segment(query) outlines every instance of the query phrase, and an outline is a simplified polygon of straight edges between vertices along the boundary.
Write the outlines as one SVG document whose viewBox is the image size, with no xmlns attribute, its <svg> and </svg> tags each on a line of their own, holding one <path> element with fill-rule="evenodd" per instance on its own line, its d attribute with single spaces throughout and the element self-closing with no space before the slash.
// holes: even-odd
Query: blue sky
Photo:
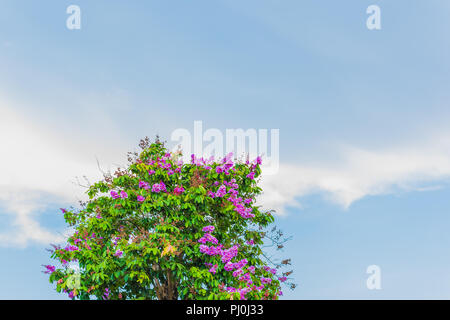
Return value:
<svg viewBox="0 0 450 320">
<path fill-rule="evenodd" d="M 200 1 L 20 1 L 4 0 L 0 5 L 0 165 L 5 170 L 0 181 L 0 298 L 47 299 L 60 298 L 41 272 L 41 265 L 50 261 L 45 249 L 50 241 L 61 238 L 66 229 L 57 208 L 74 204 L 81 191 L 72 183 L 75 176 L 98 177 L 96 157 L 105 168 L 124 162 L 126 152 L 133 149 L 141 137 L 158 133 L 167 140 L 177 127 L 192 130 L 194 121 L 201 120 L 205 128 L 280 129 L 280 169 L 279 174 L 263 177 L 264 195 L 261 202 L 278 210 L 278 223 L 292 238 L 284 253 L 291 257 L 298 287 L 294 292 L 285 289 L 285 297 L 295 299 L 335 299 L 450 298 L 449 218 L 450 134 L 449 126 L 450 44 L 448 38 L 450 5 L 447 0 L 410 1 L 296 1 L 292 0 Z M 366 27 L 366 8 L 373 4 L 380 5 L 382 29 L 370 31 Z M 366 268 L 373 263 L 381 267 L 381 290 L 368 290 Z M 71 3 L 81 7 L 81 30 L 68 30 L 66 9 Z"/>
</svg>

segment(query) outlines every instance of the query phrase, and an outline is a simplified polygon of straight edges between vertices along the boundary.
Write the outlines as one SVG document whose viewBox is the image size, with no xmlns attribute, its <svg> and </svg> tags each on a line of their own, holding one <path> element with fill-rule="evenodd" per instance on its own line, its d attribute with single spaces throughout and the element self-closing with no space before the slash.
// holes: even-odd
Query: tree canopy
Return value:
<svg viewBox="0 0 450 320">
<path fill-rule="evenodd" d="M 68 238 L 66 247 L 53 245 L 51 257 L 61 266 L 45 265 L 51 283 L 56 282 L 56 291 L 66 293 L 73 299 L 277 299 L 282 294 L 281 285 L 292 272 L 280 273 L 280 267 L 289 263 L 288 259 L 271 266 L 263 251 L 264 239 L 267 234 L 266 229 L 275 221 L 271 211 L 263 211 L 254 200 L 263 190 L 256 184 L 261 172 L 261 158 L 243 161 L 234 160 L 231 153 L 222 159 L 205 159 L 192 156 L 190 163 L 183 163 L 180 152 L 170 153 L 159 139 L 152 143 L 146 138 L 140 143 L 141 151 L 129 155 L 129 166 L 125 169 L 119 169 L 113 174 L 104 174 L 104 179 L 89 186 L 87 192 L 89 199 L 78 209 L 62 209 L 65 220 L 75 232 Z M 70 262 L 78 264 L 78 270 L 69 267 Z"/>
</svg>

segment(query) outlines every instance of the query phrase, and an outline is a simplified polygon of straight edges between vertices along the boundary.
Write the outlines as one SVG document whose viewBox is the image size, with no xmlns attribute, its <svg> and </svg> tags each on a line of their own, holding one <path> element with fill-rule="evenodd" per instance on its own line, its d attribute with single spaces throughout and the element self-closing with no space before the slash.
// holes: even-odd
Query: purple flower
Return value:
<svg viewBox="0 0 450 320">
<path fill-rule="evenodd" d="M 158 193 L 162 191 L 165 192 L 166 190 L 166 185 L 161 181 L 162 182 L 153 185 L 152 187 L 152 191 L 156 193 Z"/>
<path fill-rule="evenodd" d="M 234 263 L 230 262 L 227 262 L 224 267 L 224 268 L 226 271 L 230 271 L 234 269 Z"/>
<path fill-rule="evenodd" d="M 250 179 L 254 179 L 255 173 L 256 172 L 252 172 L 250 173 L 246 176 L 246 177 Z"/>
<path fill-rule="evenodd" d="M 239 294 L 240 292 L 240 299 L 243 300 L 247 300 L 245 296 L 251 289 L 249 288 L 241 288 L 239 289 L 238 290 Z"/>
<path fill-rule="evenodd" d="M 214 244 L 218 244 L 218 240 L 215 237 L 208 233 L 206 233 L 203 238 L 206 242 L 210 242 Z"/>
<path fill-rule="evenodd" d="M 216 197 L 222 197 L 226 194 L 227 190 L 226 192 L 226 188 L 223 184 L 222 187 L 221 185 L 215 194 Z"/>
<path fill-rule="evenodd" d="M 161 190 L 159 183 L 155 184 L 152 186 L 152 192 L 159 193 Z"/>
<path fill-rule="evenodd" d="M 46 271 L 44 271 L 44 273 L 51 274 L 54 272 L 55 272 L 56 268 L 55 266 L 49 265 L 45 265 Z"/>
<path fill-rule="evenodd" d="M 215 227 L 211 225 L 205 227 L 201 230 L 204 232 L 209 232 L 209 233 L 214 231 L 215 229 Z"/>
<path fill-rule="evenodd" d="M 106 287 L 105 292 L 103 296 L 104 301 L 105 300 L 109 299 L 110 290 L 107 288 Z"/>
<path fill-rule="evenodd" d="M 181 194 L 186 190 L 182 187 L 184 186 L 178 186 L 174 188 L 174 194 L 179 195 Z"/>
<path fill-rule="evenodd" d="M 145 199 L 143 196 L 139 195 L 137 197 L 137 201 L 139 202 L 143 202 Z"/>
<path fill-rule="evenodd" d="M 216 273 L 218 265 L 216 263 L 214 266 L 209 269 L 209 273 L 210 272 L 214 274 Z"/>
<path fill-rule="evenodd" d="M 235 268 L 240 269 L 244 267 L 248 262 L 247 259 L 243 259 L 239 261 L 240 262 L 235 263 Z"/>
<path fill-rule="evenodd" d="M 123 251 L 122 251 L 119 249 L 118 248 L 114 254 L 114 256 L 119 257 L 119 258 L 123 256 Z"/>
<path fill-rule="evenodd" d="M 77 247 L 72 245 L 68 245 L 63 249 L 66 251 L 70 251 L 68 252 L 73 251 L 77 251 L 80 249 Z"/>
<path fill-rule="evenodd" d="M 233 272 L 233 277 L 236 277 L 243 273 L 242 269 L 239 269 Z"/>
<path fill-rule="evenodd" d="M 144 181 L 140 181 L 139 184 L 139 188 L 142 188 L 147 190 L 149 189 L 149 185 L 148 183 Z"/>
<path fill-rule="evenodd" d="M 232 159 L 231 159 L 233 155 L 233 152 L 230 152 L 230 154 L 229 152 L 223 160 L 224 163 L 232 163 Z"/>
<path fill-rule="evenodd" d="M 117 192 L 113 190 L 113 191 L 110 192 L 111 197 L 114 199 L 120 198 L 119 197 L 119 196 Z"/>
<path fill-rule="evenodd" d="M 272 279 L 270 278 L 261 278 L 261 282 L 262 284 L 266 284 L 271 283 Z"/>
<path fill-rule="evenodd" d="M 222 254 L 222 259 L 221 259 L 223 263 L 229 262 L 229 261 L 237 255 L 238 251 L 238 245 L 234 245 L 234 246 L 226 250 L 223 250 L 221 256 Z"/>
<path fill-rule="evenodd" d="M 120 197 L 124 199 L 128 198 L 128 195 L 125 191 L 121 191 L 120 196 Z"/>
<path fill-rule="evenodd" d="M 151 175 L 155 173 L 155 170 L 152 170 L 152 169 L 148 171 L 149 175 Z"/>
<path fill-rule="evenodd" d="M 251 278 L 249 273 L 247 273 L 239 277 L 239 280 L 242 281 L 247 282 L 251 281 Z"/>
</svg>

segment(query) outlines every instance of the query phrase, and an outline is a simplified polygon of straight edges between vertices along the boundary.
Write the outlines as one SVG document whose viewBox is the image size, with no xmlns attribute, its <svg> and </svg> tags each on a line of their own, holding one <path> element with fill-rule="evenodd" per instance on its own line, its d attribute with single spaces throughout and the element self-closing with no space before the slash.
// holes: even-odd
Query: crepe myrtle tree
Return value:
<svg viewBox="0 0 450 320">
<path fill-rule="evenodd" d="M 56 291 L 67 293 L 71 299 L 276 299 L 282 294 L 282 285 L 292 289 L 296 286 L 288 278 L 293 271 L 281 272 L 290 263 L 290 259 L 276 261 L 268 252 L 266 247 L 280 249 L 287 240 L 279 230 L 270 226 L 274 221 L 273 211 L 262 211 L 255 203 L 255 197 L 263 191 L 257 185 L 257 179 L 261 172 L 261 157 L 253 161 L 233 161 L 231 153 L 221 160 L 197 158 L 192 154 L 190 163 L 182 163 L 180 150 L 171 154 L 157 136 L 155 143 L 146 138 L 140 141 L 141 152 L 129 152 L 127 169 L 119 169 L 113 174 L 103 172 L 104 179 L 87 187 L 88 201 L 80 202 L 81 208 L 62 209 L 65 220 L 74 231 L 68 238 L 66 246 L 52 245 L 51 258 L 56 260 L 55 265 L 44 265 L 51 283 L 56 282 Z M 78 266 L 77 271 L 69 266 L 74 263 Z"/>
</svg>

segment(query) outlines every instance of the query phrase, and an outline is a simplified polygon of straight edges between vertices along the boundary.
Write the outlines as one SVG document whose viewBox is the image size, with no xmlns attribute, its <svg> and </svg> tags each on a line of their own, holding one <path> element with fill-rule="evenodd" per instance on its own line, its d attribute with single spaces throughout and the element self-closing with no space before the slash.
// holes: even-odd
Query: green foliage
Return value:
<svg viewBox="0 0 450 320">
<path fill-rule="evenodd" d="M 51 257 L 64 265 L 50 274 L 50 282 L 56 282 L 56 290 L 68 292 L 71 298 L 84 299 L 96 298 L 101 299 L 235 299 L 244 298 L 241 289 L 245 287 L 254 288 L 244 295 L 248 299 L 277 299 L 280 289 L 280 281 L 265 266 L 262 249 L 264 229 L 275 220 L 269 212 L 263 212 L 254 203 L 254 198 L 262 192 L 255 179 L 262 173 L 258 163 L 233 163 L 229 158 L 222 161 L 209 163 L 194 158 L 193 163 L 183 164 L 179 161 L 180 153 L 169 154 L 161 141 L 145 145 L 141 153 L 136 156 L 125 170 L 119 170 L 113 175 L 105 175 L 105 179 L 94 184 L 87 190 L 89 201 L 79 210 L 63 210 L 65 220 L 75 231 L 65 248 L 55 247 Z M 220 255 L 209 255 L 201 252 L 199 240 L 204 235 L 203 228 L 211 225 L 215 227 L 214 236 L 224 249 L 240 246 L 233 261 L 248 260 L 242 271 L 248 273 L 247 266 L 255 266 L 255 271 L 251 275 L 251 282 L 242 281 L 230 271 L 225 270 Z M 243 217 L 232 202 L 229 193 L 221 197 L 214 195 L 220 186 L 235 183 L 238 198 L 249 199 L 243 206 L 251 212 L 252 218 Z M 79 266 L 78 283 L 73 286 L 74 271 L 66 266 L 69 261 L 77 261 Z M 271 278 L 271 283 L 261 284 L 261 278 Z M 209 270 L 212 265 L 218 265 L 215 273 Z M 227 292 L 226 287 L 236 288 L 236 292 Z M 254 171 L 254 177 L 248 177 Z"/>
</svg>

